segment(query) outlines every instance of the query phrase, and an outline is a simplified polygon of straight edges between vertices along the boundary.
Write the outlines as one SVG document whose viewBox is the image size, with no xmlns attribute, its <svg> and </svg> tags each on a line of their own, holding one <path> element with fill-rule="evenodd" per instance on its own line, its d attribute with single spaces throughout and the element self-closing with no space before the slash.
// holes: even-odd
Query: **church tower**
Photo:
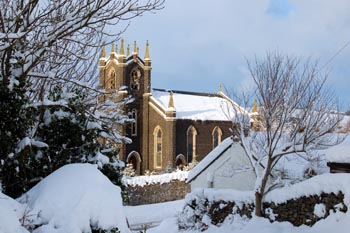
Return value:
<svg viewBox="0 0 350 233">
<path fill-rule="evenodd" d="M 100 78 L 100 85 L 107 90 L 118 91 L 124 90 L 131 94 L 138 95 L 142 95 L 145 93 L 150 93 L 151 87 L 151 62 L 149 50 L 149 44 L 147 40 L 145 51 L 145 58 L 141 59 L 139 56 L 139 49 L 135 40 L 133 47 L 133 52 L 130 54 L 130 45 L 128 45 L 126 54 L 124 40 L 121 39 L 120 49 L 118 54 L 118 46 L 117 48 L 113 42 L 111 45 L 111 52 L 107 57 L 105 45 L 103 46 L 100 59 L 99 58 Z"/>
<path fill-rule="evenodd" d="M 111 46 L 111 51 L 109 55 L 107 55 L 105 45 L 102 49 L 101 56 L 99 60 L 100 78 L 100 86 L 108 91 L 120 94 L 122 98 L 129 96 L 133 97 L 133 102 L 126 105 L 125 112 L 130 118 L 134 119 L 134 123 L 131 123 L 124 127 L 122 134 L 132 139 L 133 143 L 130 145 L 123 145 L 120 152 L 120 159 L 133 164 L 139 175 L 141 170 L 141 162 L 142 146 L 141 137 L 144 133 L 145 124 L 143 114 L 147 115 L 148 101 L 151 91 L 151 63 L 148 40 L 146 43 L 144 59 L 140 58 L 139 48 L 136 41 L 133 44 L 132 53 L 130 50 L 130 44 L 126 46 L 123 39 L 120 40 L 120 49 L 112 43 Z"/>
</svg>

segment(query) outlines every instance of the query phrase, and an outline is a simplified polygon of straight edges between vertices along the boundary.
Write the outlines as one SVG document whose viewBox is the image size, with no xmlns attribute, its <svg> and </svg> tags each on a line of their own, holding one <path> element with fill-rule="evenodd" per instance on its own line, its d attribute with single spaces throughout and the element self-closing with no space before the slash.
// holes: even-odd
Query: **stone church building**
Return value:
<svg viewBox="0 0 350 233">
<path fill-rule="evenodd" d="M 188 164 L 194 161 L 199 161 L 223 140 L 231 135 L 232 122 L 229 120 L 234 114 L 233 108 L 241 108 L 229 98 L 220 90 L 217 94 L 199 93 L 184 91 L 157 89 L 151 87 L 151 72 L 152 68 L 148 42 L 146 46 L 144 59 L 140 58 L 138 48 L 135 41 L 132 53 L 129 46 L 125 49 L 123 40 L 121 40 L 120 51 L 112 43 L 112 50 L 108 56 L 104 47 L 99 61 L 100 75 L 100 85 L 108 90 L 122 93 L 123 96 L 132 96 L 134 101 L 126 106 L 126 111 L 134 121 L 122 129 L 124 135 L 132 139 L 132 143 L 121 146 L 120 159 L 128 163 L 132 163 L 137 173 L 142 175 L 146 170 L 158 172 L 164 171 L 168 165 L 174 167 Z"/>
</svg>

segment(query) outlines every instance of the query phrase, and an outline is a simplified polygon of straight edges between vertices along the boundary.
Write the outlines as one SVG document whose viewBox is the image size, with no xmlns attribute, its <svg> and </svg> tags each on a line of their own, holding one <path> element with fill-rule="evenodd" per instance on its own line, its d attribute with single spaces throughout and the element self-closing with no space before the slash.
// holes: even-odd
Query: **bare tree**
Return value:
<svg viewBox="0 0 350 233">
<path fill-rule="evenodd" d="M 117 39 L 126 27 L 129 20 L 146 12 L 158 10 L 162 8 L 164 0 L 85 0 L 81 1 L 59 0 L 54 1 L 38 0 L 5 0 L 0 3 L 0 55 L 2 84 L 12 86 L 19 80 L 30 77 L 34 77 L 43 79 L 37 87 L 39 90 L 47 85 L 46 80 L 58 79 L 75 82 L 79 84 L 78 80 L 93 76 L 87 74 L 92 69 L 87 69 L 89 61 L 93 61 L 102 45 Z M 119 25 L 119 29 L 115 29 L 117 33 L 110 33 L 107 27 Z"/>
<path fill-rule="evenodd" d="M 237 112 L 234 122 L 236 134 L 239 138 L 251 163 L 257 178 L 255 186 L 255 200 L 256 208 L 254 213 L 258 216 L 263 216 L 262 203 L 264 195 L 275 188 L 279 187 L 280 183 L 272 181 L 271 173 L 280 160 L 287 155 L 300 154 L 328 148 L 342 142 L 345 136 L 337 133 L 338 127 L 343 115 L 337 113 L 337 102 L 332 93 L 325 86 L 327 75 L 318 73 L 317 64 L 310 61 L 302 62 L 300 58 L 286 56 L 276 53 L 268 53 L 264 60 L 259 60 L 255 58 L 254 62 L 248 62 L 249 71 L 256 87 L 255 95 L 257 99 L 258 112 L 250 114 L 243 112 Z"/>
<path fill-rule="evenodd" d="M 156 11 L 162 9 L 164 0 L 62 0 L 51 1 L 47 0 L 2 0 L 0 4 L 0 85 L 1 91 L 10 93 L 15 88 L 23 89 L 30 102 L 44 103 L 49 91 L 53 85 L 62 85 L 67 92 L 78 86 L 82 88 L 92 90 L 89 104 L 97 106 L 96 96 L 106 91 L 96 88 L 98 59 L 102 45 L 108 44 L 118 39 L 127 27 L 131 19 L 149 11 Z M 51 102 L 50 105 L 61 104 Z M 115 32 L 110 32 L 112 26 Z"/>
<path fill-rule="evenodd" d="M 141 15 L 146 12 L 152 12 L 162 9 L 165 0 L 1 0 L 0 5 L 0 144 L 0 181 L 6 182 L 18 186 L 15 182 L 10 181 L 11 174 L 18 180 L 23 180 L 14 169 L 20 159 L 25 163 L 30 156 L 20 156 L 33 147 L 45 144 L 36 142 L 36 140 L 42 142 L 43 137 L 38 136 L 40 125 L 50 127 L 49 119 L 58 119 L 64 116 L 69 120 L 76 123 L 83 132 L 97 130 L 95 138 L 100 137 L 110 145 L 131 141 L 120 134 L 119 127 L 128 122 L 128 118 L 122 111 L 122 105 L 129 100 L 124 100 L 119 103 L 112 101 L 99 102 L 97 97 L 102 94 L 108 94 L 111 98 L 116 99 L 113 94 L 97 86 L 98 59 L 101 53 L 102 46 L 109 44 L 118 39 L 126 29 L 131 19 Z M 97 144 L 93 141 L 87 146 L 86 137 L 80 137 L 84 143 L 84 149 L 93 150 Z M 101 155 L 100 151 L 93 151 L 95 156 Z M 74 150 L 75 144 L 68 148 Z M 54 136 L 57 131 L 49 134 Z M 57 118 L 57 112 L 62 113 Z M 70 133 L 67 137 L 73 137 Z M 29 167 L 25 164 L 24 168 Z"/>
</svg>

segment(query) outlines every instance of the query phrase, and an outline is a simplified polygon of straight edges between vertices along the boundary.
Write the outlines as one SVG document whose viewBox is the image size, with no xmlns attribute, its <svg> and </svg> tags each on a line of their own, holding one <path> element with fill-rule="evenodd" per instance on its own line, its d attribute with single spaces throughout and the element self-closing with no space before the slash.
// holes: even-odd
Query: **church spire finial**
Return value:
<svg viewBox="0 0 350 233">
<path fill-rule="evenodd" d="M 120 51 L 120 55 L 124 55 L 125 54 L 124 49 L 124 39 L 121 39 L 121 46 Z"/>
<path fill-rule="evenodd" d="M 252 112 L 258 112 L 257 104 L 257 100 L 255 98 L 253 104 Z"/>
<path fill-rule="evenodd" d="M 115 52 L 115 48 L 114 43 L 113 41 L 111 46 L 112 48 L 111 49 L 111 53 L 114 53 Z"/>
<path fill-rule="evenodd" d="M 219 92 L 223 92 L 223 88 L 221 83 L 219 87 Z"/>
<path fill-rule="evenodd" d="M 127 56 L 131 55 L 130 54 L 130 44 L 128 44 L 127 49 Z"/>
<path fill-rule="evenodd" d="M 104 44 L 102 47 L 101 55 L 101 59 L 102 58 L 106 57 L 106 49 Z"/>
<path fill-rule="evenodd" d="M 133 53 L 136 54 L 137 54 L 137 44 L 135 40 L 134 43 L 134 49 Z"/>
<path fill-rule="evenodd" d="M 146 45 L 145 60 L 150 60 L 149 47 L 149 43 L 147 39 Z"/>
<path fill-rule="evenodd" d="M 174 92 L 170 91 L 170 98 L 169 99 L 168 108 L 174 108 L 174 106 L 173 93 Z"/>
</svg>

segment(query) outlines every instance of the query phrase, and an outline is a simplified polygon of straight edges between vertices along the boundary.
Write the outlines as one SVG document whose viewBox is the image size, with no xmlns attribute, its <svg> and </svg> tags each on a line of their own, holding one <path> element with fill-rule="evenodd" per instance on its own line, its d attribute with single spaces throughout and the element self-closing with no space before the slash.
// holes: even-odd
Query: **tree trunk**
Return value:
<svg viewBox="0 0 350 233">
<path fill-rule="evenodd" d="M 262 204 L 263 204 L 262 201 L 265 191 L 265 189 L 267 184 L 268 178 L 271 173 L 272 167 L 272 161 L 271 157 L 273 156 L 269 156 L 268 159 L 266 167 L 264 176 L 261 182 L 261 186 L 259 190 L 255 192 L 255 215 L 261 217 L 263 217 Z"/>
<path fill-rule="evenodd" d="M 259 192 L 255 192 L 255 215 L 259 217 L 263 217 L 262 208 L 262 199 L 263 195 L 260 193 Z"/>
</svg>

